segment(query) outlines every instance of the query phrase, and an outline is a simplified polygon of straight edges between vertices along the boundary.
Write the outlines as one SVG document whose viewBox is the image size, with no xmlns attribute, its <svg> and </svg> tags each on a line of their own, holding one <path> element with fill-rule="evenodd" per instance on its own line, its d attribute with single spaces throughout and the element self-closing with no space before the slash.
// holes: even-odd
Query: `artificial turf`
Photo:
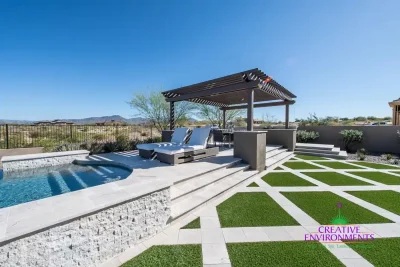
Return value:
<svg viewBox="0 0 400 267">
<path fill-rule="evenodd" d="M 270 173 L 261 178 L 265 181 L 265 182 L 272 186 L 314 186 L 316 185 L 308 181 L 299 177 L 296 175 L 289 172 L 279 172 L 275 173 Z"/>
<path fill-rule="evenodd" d="M 283 165 L 289 168 L 294 169 L 321 169 L 321 168 L 315 165 L 310 164 L 305 162 L 297 161 L 299 162 L 291 162 L 289 161 L 283 164 Z"/>
<path fill-rule="evenodd" d="M 296 159 L 297 158 L 305 160 L 327 160 L 326 158 L 318 157 L 319 156 L 305 155 L 296 155 Z"/>
<path fill-rule="evenodd" d="M 180 229 L 196 229 L 201 228 L 200 225 L 200 218 L 197 218 L 195 219 Z"/>
<path fill-rule="evenodd" d="M 367 162 L 363 162 L 357 161 L 359 162 L 351 162 L 358 165 L 360 165 L 371 168 L 378 169 L 399 169 L 399 167 L 398 166 L 388 165 L 381 164 L 377 163 Z"/>
<path fill-rule="evenodd" d="M 282 168 L 278 166 L 279 167 L 277 167 L 273 170 L 284 170 Z"/>
<path fill-rule="evenodd" d="M 399 247 L 400 249 L 400 238 L 377 238 L 372 241 L 367 243 L 370 244 L 370 247 L 364 248 L 358 244 L 348 244 L 349 246 L 374 266 L 378 267 L 395 266 L 400 266 Z"/>
<path fill-rule="evenodd" d="M 400 178 L 399 176 L 391 175 L 386 173 L 378 172 L 349 172 L 349 173 L 362 177 L 378 182 L 389 185 L 400 185 Z"/>
<path fill-rule="evenodd" d="M 352 165 L 337 161 L 331 161 L 327 162 L 317 162 L 317 164 L 321 165 L 334 169 L 362 169 L 364 168 Z"/>
<path fill-rule="evenodd" d="M 332 224 L 333 219 L 337 218 L 339 210 L 336 203 L 342 203 L 342 207 L 340 211 L 341 216 L 344 217 L 349 224 L 387 223 L 393 222 L 392 221 L 372 212 L 344 198 L 331 192 L 280 192 L 302 210 L 308 214 L 318 222 L 323 225 L 327 225 Z"/>
<path fill-rule="evenodd" d="M 244 227 L 267 226 L 280 226 L 299 225 L 297 221 L 284 210 L 267 194 L 263 192 L 253 192 L 251 193 L 237 193 L 222 203 L 217 206 L 217 210 L 220 222 L 222 227 Z"/>
<path fill-rule="evenodd" d="M 203 267 L 202 258 L 202 250 L 201 245 L 162 245 L 158 246 L 153 246 L 149 249 L 122 265 L 120 266 L 127 267 L 136 267 L 161 266 L 168 266 L 172 267 L 179 266 L 199 266 Z"/>
<path fill-rule="evenodd" d="M 303 174 L 304 174 L 319 181 L 332 186 L 343 186 L 350 185 L 348 186 L 365 185 L 372 185 L 368 183 L 336 172 L 303 172 Z"/>
<path fill-rule="evenodd" d="M 346 192 L 350 194 L 364 200 L 380 207 L 384 209 L 397 214 L 400 215 L 400 193 L 394 191 L 388 190 L 383 190 L 381 191 L 348 191 Z"/>
<path fill-rule="evenodd" d="M 259 187 L 258 184 L 257 184 L 254 182 L 253 182 L 246 187 Z"/>
<path fill-rule="evenodd" d="M 270 242 L 248 243 L 228 243 L 227 248 L 232 266 L 238 267 L 259 266 L 296 266 L 301 267 L 306 266 L 310 267 L 317 266 L 324 266 L 328 267 L 337 266 L 344 266 L 339 260 L 324 247 L 320 245 L 311 246 L 310 242 L 298 241 L 291 241 L 289 242 Z"/>
</svg>

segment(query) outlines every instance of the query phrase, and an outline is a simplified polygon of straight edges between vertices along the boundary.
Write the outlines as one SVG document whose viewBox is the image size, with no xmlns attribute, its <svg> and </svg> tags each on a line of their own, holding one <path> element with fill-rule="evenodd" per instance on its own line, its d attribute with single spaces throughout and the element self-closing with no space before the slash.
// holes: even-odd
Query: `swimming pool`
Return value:
<svg viewBox="0 0 400 267">
<path fill-rule="evenodd" d="M 15 172 L 2 172 L 0 169 L 0 208 L 7 207 L 23 203 L 50 197 L 99 185 L 124 179 L 128 177 L 132 171 L 121 167 L 111 166 L 83 166 L 72 164 L 68 164 L 51 167 L 32 169 Z"/>
</svg>

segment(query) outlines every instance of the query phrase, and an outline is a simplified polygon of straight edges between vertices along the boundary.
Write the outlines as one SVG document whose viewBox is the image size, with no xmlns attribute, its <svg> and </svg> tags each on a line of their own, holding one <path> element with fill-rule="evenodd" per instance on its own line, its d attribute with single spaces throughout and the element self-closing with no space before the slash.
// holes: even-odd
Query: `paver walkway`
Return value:
<svg viewBox="0 0 400 267">
<path fill-rule="evenodd" d="M 286 241 L 304 240 L 305 234 L 318 231 L 320 224 L 280 193 L 285 192 L 326 191 L 336 194 L 367 209 L 393 221 L 395 223 L 375 224 L 360 224 L 362 232 L 374 233 L 375 238 L 394 237 L 400 237 L 400 216 L 356 197 L 345 192 L 346 191 L 377 190 L 391 190 L 400 192 L 400 185 L 387 185 L 351 174 L 345 171 L 352 171 L 356 169 L 343 170 L 333 169 L 317 163 L 320 162 L 340 162 L 332 159 L 308 161 L 296 158 L 296 162 L 303 161 L 317 166 L 322 169 L 298 170 L 292 170 L 285 166 L 279 166 L 284 170 L 266 171 L 248 180 L 245 184 L 230 192 L 214 200 L 168 227 L 163 232 L 152 238 L 125 252 L 118 257 L 107 263 L 107 266 L 116 266 L 129 260 L 153 245 L 170 244 L 202 244 L 203 265 L 209 267 L 226 267 L 231 266 L 226 243 Z M 221 228 L 216 206 L 238 192 L 265 192 L 298 222 L 301 226 L 246 227 L 228 228 Z M 330 186 L 306 175 L 301 172 L 337 172 L 369 183 L 372 185 L 356 186 Z M 310 186 L 272 187 L 261 179 L 268 172 L 290 172 L 316 185 Z M 338 248 L 338 245 L 326 248 L 346 266 L 373 266 L 369 262 L 349 247 L 345 248 Z M 185 225 L 200 216 L 201 229 L 180 229 Z M 370 171 L 388 173 L 389 169 L 381 169 L 377 170 L 363 166 L 356 171 Z M 260 187 L 246 187 L 253 182 L 257 183 Z M 340 161 L 354 166 L 354 162 L 340 160 Z M 389 173 L 400 177 L 400 173 L 395 174 Z"/>
</svg>

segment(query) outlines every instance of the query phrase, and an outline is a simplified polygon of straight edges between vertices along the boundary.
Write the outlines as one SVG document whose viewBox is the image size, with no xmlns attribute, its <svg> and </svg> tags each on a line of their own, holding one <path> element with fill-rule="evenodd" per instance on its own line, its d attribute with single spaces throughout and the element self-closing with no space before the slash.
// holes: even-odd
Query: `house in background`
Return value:
<svg viewBox="0 0 400 267">
<path fill-rule="evenodd" d="M 52 121 L 40 121 L 33 123 L 36 125 L 40 126 L 57 125 L 72 125 L 75 123 L 66 121 L 58 120 L 54 120 Z"/>
<path fill-rule="evenodd" d="M 392 115 L 393 113 L 392 120 L 392 125 L 400 125 L 400 98 L 396 100 L 394 100 L 391 102 L 389 102 L 389 105 L 392 109 Z"/>
</svg>

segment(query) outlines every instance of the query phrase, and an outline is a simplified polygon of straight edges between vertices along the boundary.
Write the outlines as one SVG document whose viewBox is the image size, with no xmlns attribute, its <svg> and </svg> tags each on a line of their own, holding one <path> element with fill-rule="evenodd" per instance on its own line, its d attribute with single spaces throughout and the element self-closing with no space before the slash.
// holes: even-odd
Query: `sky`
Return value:
<svg viewBox="0 0 400 267">
<path fill-rule="evenodd" d="M 128 118 L 138 114 L 127 103 L 135 93 L 147 94 L 152 91 L 167 90 L 254 68 L 259 68 L 297 96 L 296 103 L 291 107 L 290 118 L 306 118 L 312 112 L 319 117 L 392 116 L 387 102 L 400 97 L 399 81 L 400 65 L 400 0 L 345 0 L 325 1 L 315 0 L 249 1 L 225 0 L 116 1 L 88 0 L 32 1 L 2 0 L 0 4 L 0 119 L 30 120 L 71 119 L 95 116 L 120 115 Z M 269 117 L 284 120 L 284 107 L 255 109 L 255 118 Z"/>
</svg>

